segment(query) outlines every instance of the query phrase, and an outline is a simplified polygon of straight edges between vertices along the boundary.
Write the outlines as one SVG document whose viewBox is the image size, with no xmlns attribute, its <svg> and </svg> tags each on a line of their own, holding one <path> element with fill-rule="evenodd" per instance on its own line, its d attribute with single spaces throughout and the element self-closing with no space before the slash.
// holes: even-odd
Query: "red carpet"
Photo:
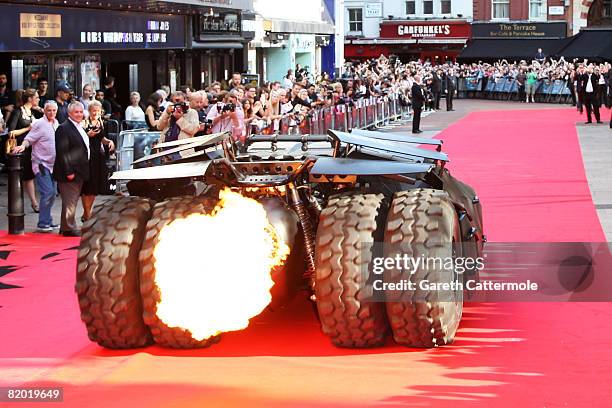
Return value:
<svg viewBox="0 0 612 408">
<path fill-rule="evenodd" d="M 0 385 L 50 384 L 64 387 L 64 406 L 82 407 L 287 406 L 472 406 L 476 404 L 513 407 L 606 406 L 612 379 L 612 331 L 608 324 L 612 317 L 610 305 L 591 303 L 485 304 L 467 306 L 455 345 L 434 350 L 415 350 L 392 346 L 367 351 L 334 349 L 321 334 L 310 302 L 299 299 L 283 311 L 260 316 L 246 331 L 225 335 L 220 343 L 209 349 L 181 352 L 154 347 L 126 352 L 110 352 L 90 343 L 81 324 L 73 289 L 76 240 L 36 235 L 19 238 L 0 237 L 0 287 L 15 285 L 22 288 L 0 290 Z M 477 188 L 485 209 L 485 226 L 490 240 L 511 242 L 604 241 L 586 181 L 574 125 L 580 118 L 571 109 L 473 113 L 441 134 L 451 159 L 450 170 Z"/>
</svg>

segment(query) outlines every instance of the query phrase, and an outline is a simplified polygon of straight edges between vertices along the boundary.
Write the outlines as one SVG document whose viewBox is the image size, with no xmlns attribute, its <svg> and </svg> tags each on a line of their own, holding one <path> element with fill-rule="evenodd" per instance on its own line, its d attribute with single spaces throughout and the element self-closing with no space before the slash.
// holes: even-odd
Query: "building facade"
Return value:
<svg viewBox="0 0 612 408">
<path fill-rule="evenodd" d="M 417 0 L 397 1 L 387 0 L 378 2 L 351 0 L 344 0 L 345 52 L 346 59 L 363 59 L 392 54 L 398 55 L 402 60 L 429 60 L 434 63 L 439 63 L 456 58 L 470 37 L 470 23 L 473 17 L 473 4 L 471 0 Z"/>
<path fill-rule="evenodd" d="M 175 0 L 151 2 L 132 0 L 106 0 L 102 3 L 67 0 L 60 3 L 47 0 L 37 1 L 0 1 L 0 22 L 6 34 L 0 43 L 0 72 L 7 73 L 13 89 L 35 87 L 38 78 L 48 78 L 51 94 L 58 85 L 68 85 L 79 95 L 84 84 L 90 84 L 96 89 L 101 88 L 105 79 L 111 76 L 116 79 L 117 99 L 124 106 L 129 105 L 129 93 L 137 89 L 144 97 L 165 84 L 176 90 L 182 84 L 198 87 L 213 80 L 228 78 L 233 70 L 243 71 L 245 63 L 243 51 L 248 48 L 242 25 L 243 17 L 252 7 L 252 0 L 215 1 Z"/>
<path fill-rule="evenodd" d="M 260 82 L 279 81 L 286 75 L 289 69 L 295 70 L 297 64 L 307 69 L 311 77 L 322 71 L 323 62 L 322 55 L 323 49 L 329 46 L 334 32 L 334 22 L 323 0 L 302 0 L 297 8 L 295 2 L 280 2 L 276 0 L 254 0 L 253 7 L 255 15 L 255 21 L 254 25 L 255 35 L 249 46 L 248 57 L 248 71 L 252 74 L 256 74 Z"/>
</svg>

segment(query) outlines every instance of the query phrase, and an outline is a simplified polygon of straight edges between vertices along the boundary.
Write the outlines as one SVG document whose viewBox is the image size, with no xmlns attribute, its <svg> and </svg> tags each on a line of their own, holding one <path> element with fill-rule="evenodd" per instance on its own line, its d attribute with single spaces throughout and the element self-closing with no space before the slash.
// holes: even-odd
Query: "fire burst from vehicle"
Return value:
<svg viewBox="0 0 612 408">
<path fill-rule="evenodd" d="M 157 315 L 166 325 L 190 330 L 193 338 L 201 341 L 223 332 L 239 330 L 247 327 L 250 319 L 260 314 L 271 301 L 270 290 L 274 284 L 271 274 L 275 267 L 282 265 L 290 250 L 288 246 L 280 240 L 276 231 L 269 221 L 264 207 L 258 202 L 229 190 L 220 192 L 220 201 L 211 214 L 193 214 L 183 219 L 177 219 L 161 230 L 155 252 L 156 282 L 161 294 L 161 299 L 157 306 Z"/>
</svg>

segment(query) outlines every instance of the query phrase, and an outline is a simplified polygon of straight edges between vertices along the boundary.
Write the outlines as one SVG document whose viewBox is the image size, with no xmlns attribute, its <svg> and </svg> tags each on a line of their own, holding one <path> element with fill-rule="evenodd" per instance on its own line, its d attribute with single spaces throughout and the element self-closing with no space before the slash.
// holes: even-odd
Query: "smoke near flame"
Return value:
<svg viewBox="0 0 612 408">
<path fill-rule="evenodd" d="M 220 201 L 211 214 L 192 214 L 183 219 L 177 219 L 162 229 L 154 252 L 156 272 L 155 280 L 161 294 L 161 299 L 157 306 L 157 317 L 170 327 L 179 327 L 190 331 L 193 338 L 200 341 L 224 332 L 239 330 L 247 327 L 250 319 L 260 314 L 271 301 L 270 290 L 274 284 L 271 273 L 275 267 L 281 265 L 289 253 L 289 247 L 279 239 L 278 235 L 268 219 L 264 207 L 258 202 L 226 189 L 220 193 Z"/>
</svg>

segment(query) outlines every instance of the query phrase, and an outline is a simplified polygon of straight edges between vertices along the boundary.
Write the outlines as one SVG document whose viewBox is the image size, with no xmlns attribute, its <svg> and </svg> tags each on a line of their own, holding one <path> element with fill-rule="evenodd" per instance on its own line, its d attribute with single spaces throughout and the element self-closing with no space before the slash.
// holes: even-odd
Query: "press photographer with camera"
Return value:
<svg viewBox="0 0 612 408">
<path fill-rule="evenodd" d="M 191 109 L 185 101 L 185 95 L 181 92 L 176 92 L 171 95 L 171 99 L 173 103 L 169 105 L 159 119 L 158 128 L 161 129 L 161 133 L 159 142 L 161 143 L 190 138 L 194 136 L 200 129 L 200 125 L 197 112 Z M 180 153 L 171 158 L 173 160 L 183 157 L 193 152 L 191 149 Z"/>
<path fill-rule="evenodd" d="M 228 131 L 232 131 L 232 135 L 234 133 L 233 128 L 239 128 L 240 126 L 236 112 L 236 105 L 237 99 L 235 95 L 231 93 L 226 93 L 221 95 L 223 95 L 222 102 L 217 102 L 217 104 L 211 108 L 206 118 L 206 119 L 211 121 L 212 129 L 212 133 L 218 133 Z"/>
</svg>

